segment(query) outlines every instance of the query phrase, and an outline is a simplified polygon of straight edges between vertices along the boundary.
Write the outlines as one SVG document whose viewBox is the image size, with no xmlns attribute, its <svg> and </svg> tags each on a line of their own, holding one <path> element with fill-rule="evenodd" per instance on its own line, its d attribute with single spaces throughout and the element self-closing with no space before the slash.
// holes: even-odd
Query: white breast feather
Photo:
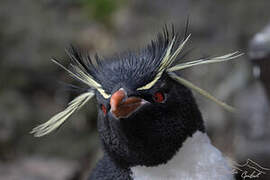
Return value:
<svg viewBox="0 0 270 180">
<path fill-rule="evenodd" d="M 222 156 L 221 152 L 212 145 L 207 135 L 205 133 L 199 132 L 194 133 L 192 137 L 187 138 L 183 145 L 174 157 L 169 161 L 165 164 L 153 167 L 137 166 L 131 168 L 132 174 L 134 180 L 232 180 L 234 179 L 229 165 L 225 158 Z"/>
</svg>

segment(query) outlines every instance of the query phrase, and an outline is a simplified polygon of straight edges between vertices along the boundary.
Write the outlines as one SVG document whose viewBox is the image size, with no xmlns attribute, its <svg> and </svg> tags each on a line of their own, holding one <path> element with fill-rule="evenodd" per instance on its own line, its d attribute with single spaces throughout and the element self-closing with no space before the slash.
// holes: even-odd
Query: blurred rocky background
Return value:
<svg viewBox="0 0 270 180">
<path fill-rule="evenodd" d="M 67 90 L 62 82 L 69 83 L 75 83 L 65 72 L 51 62 L 49 58 L 56 57 L 67 65 L 65 49 L 72 43 L 88 50 L 91 55 L 97 53 L 105 56 L 120 51 L 142 47 L 160 31 L 165 23 L 173 23 L 180 32 L 184 30 L 186 20 L 189 16 L 192 37 L 187 49 L 192 49 L 192 53 L 185 60 L 212 55 L 221 55 L 238 50 L 247 54 L 237 60 L 226 63 L 196 67 L 184 71 L 183 76 L 210 92 L 217 97 L 237 107 L 240 113 L 234 114 L 225 111 L 217 105 L 195 94 L 203 114 L 207 126 L 207 130 L 213 142 L 224 154 L 236 163 L 245 163 L 247 159 L 251 159 L 264 167 L 270 168 L 270 156 L 269 81 L 270 75 L 268 71 L 270 58 L 270 33 L 266 27 L 270 22 L 270 0 L 249 1 L 245 0 L 207 0 L 203 1 L 189 0 L 132 0 L 76 0 L 0 0 L 0 160 L 0 180 L 79 180 L 85 178 L 101 154 L 96 128 L 96 108 L 94 100 L 77 113 L 57 132 L 42 138 L 35 138 L 28 133 L 33 127 L 47 120 L 54 114 L 62 110 L 68 102 L 79 93 Z M 257 179 L 270 179 L 270 171 L 262 175 Z"/>
</svg>

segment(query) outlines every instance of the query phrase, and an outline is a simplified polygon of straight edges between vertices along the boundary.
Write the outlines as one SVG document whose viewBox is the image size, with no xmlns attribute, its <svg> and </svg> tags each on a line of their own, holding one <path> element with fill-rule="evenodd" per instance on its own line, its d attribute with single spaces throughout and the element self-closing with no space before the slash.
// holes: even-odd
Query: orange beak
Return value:
<svg viewBox="0 0 270 180">
<path fill-rule="evenodd" d="M 146 101 L 140 98 L 134 97 L 130 97 L 128 98 L 125 91 L 121 88 L 112 95 L 110 101 L 111 109 L 111 113 L 117 118 L 126 118 L 128 117 L 137 110 L 144 104 L 148 101 Z"/>
</svg>

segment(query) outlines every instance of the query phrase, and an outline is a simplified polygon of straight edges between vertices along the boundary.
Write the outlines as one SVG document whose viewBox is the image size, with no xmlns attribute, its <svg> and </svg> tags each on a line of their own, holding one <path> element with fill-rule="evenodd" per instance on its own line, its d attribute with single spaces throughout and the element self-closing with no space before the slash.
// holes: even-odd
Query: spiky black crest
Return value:
<svg viewBox="0 0 270 180">
<path fill-rule="evenodd" d="M 75 65 L 79 65 L 82 69 L 88 73 L 99 83 L 100 83 L 105 92 L 109 94 L 111 93 L 117 84 L 121 84 L 131 89 L 136 89 L 152 81 L 158 73 L 160 65 L 172 40 L 175 39 L 175 44 L 174 42 L 172 49 L 172 53 L 178 47 L 181 42 L 178 35 L 175 34 L 173 25 L 170 30 L 165 26 L 162 33 L 158 33 L 157 38 L 144 48 L 136 52 L 132 52 L 130 51 L 119 54 L 109 58 L 104 58 L 102 59 L 96 55 L 95 57 L 95 61 L 91 60 L 88 54 L 84 53 L 80 50 L 72 46 L 68 51 L 68 53 L 71 57 L 72 63 Z"/>
</svg>

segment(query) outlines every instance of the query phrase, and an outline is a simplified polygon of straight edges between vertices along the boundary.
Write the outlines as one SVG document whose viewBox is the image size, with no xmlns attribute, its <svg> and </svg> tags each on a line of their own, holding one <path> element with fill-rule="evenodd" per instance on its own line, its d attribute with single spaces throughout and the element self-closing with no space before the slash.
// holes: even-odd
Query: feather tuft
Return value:
<svg viewBox="0 0 270 180">
<path fill-rule="evenodd" d="M 83 66 L 79 64 L 75 65 L 71 64 L 72 68 L 73 68 L 74 72 L 73 72 L 65 67 L 60 63 L 56 60 L 55 59 L 51 59 L 51 60 L 70 74 L 70 75 L 78 80 L 83 83 L 87 85 L 91 88 L 93 88 L 100 92 L 100 93 L 103 97 L 107 99 L 108 98 L 112 95 L 108 94 L 107 94 L 100 84 L 94 80 L 94 79 L 91 75 L 87 73 Z"/>
<path fill-rule="evenodd" d="M 188 35 L 174 52 L 172 54 L 172 50 L 175 44 L 176 38 L 176 36 L 173 37 L 171 42 L 170 43 L 162 60 L 159 67 L 158 72 L 153 80 L 145 85 L 139 88 L 136 89 L 139 90 L 145 90 L 149 89 L 159 80 L 165 70 L 166 72 L 167 70 L 172 64 L 175 60 L 176 58 L 182 50 L 186 43 L 189 39 L 191 35 L 192 34 Z"/>
<path fill-rule="evenodd" d="M 50 119 L 46 122 L 34 128 L 34 129 L 29 133 L 34 134 L 35 137 L 40 137 L 48 134 L 61 126 L 74 112 L 78 110 L 84 105 L 94 96 L 94 92 L 92 91 L 88 91 L 90 92 L 86 92 L 77 97 L 69 103 L 67 108 L 63 111 L 55 115 Z"/>
<path fill-rule="evenodd" d="M 170 72 L 176 71 L 184 69 L 195 66 L 205 64 L 218 63 L 220 62 L 232 60 L 237 58 L 243 55 L 245 53 L 241 53 L 237 51 L 236 52 L 230 53 L 222 56 L 210 58 L 202 59 L 197 60 L 185 63 L 182 63 L 174 66 L 168 69 L 167 71 Z"/>
<path fill-rule="evenodd" d="M 177 81 L 178 82 L 191 89 L 195 91 L 209 99 L 213 101 L 225 109 L 230 112 L 235 112 L 236 110 L 235 108 L 219 100 L 206 91 L 202 89 L 188 81 L 178 76 L 174 73 L 170 72 L 171 73 L 168 73 L 170 77 Z"/>
</svg>

